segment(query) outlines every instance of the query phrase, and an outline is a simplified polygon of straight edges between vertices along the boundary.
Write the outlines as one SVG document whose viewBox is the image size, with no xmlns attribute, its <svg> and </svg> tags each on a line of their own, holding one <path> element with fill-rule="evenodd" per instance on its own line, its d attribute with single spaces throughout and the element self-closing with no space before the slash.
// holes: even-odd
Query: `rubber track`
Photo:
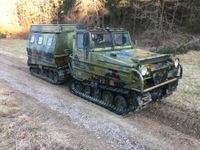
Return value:
<svg viewBox="0 0 200 150">
<path fill-rule="evenodd" d="M 92 102 L 101 106 L 119 115 L 127 114 L 129 112 L 133 112 L 137 110 L 134 108 L 120 109 L 115 106 L 104 102 L 103 100 L 97 99 L 91 96 L 85 94 L 75 89 L 74 84 L 75 84 L 73 80 L 70 84 L 70 89 L 72 93 L 91 102 Z"/>
<path fill-rule="evenodd" d="M 45 76 L 43 76 L 34 72 L 31 72 L 31 74 L 35 76 L 48 82 L 56 85 L 63 83 L 65 80 L 61 80 L 59 77 L 58 82 L 55 83 L 54 80 L 51 79 Z"/>
</svg>

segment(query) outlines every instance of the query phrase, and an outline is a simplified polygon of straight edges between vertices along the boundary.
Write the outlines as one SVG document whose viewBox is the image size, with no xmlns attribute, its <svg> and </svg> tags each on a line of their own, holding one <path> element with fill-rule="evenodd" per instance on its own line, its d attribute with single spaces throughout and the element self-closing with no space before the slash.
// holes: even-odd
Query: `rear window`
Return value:
<svg viewBox="0 0 200 150">
<path fill-rule="evenodd" d="M 34 43 L 35 41 L 35 36 L 33 35 L 31 35 L 30 39 L 30 43 Z"/>
<path fill-rule="evenodd" d="M 47 46 L 51 46 L 53 41 L 53 36 L 49 36 L 51 37 L 48 37 L 47 42 Z"/>
<path fill-rule="evenodd" d="M 41 36 L 40 35 L 38 39 L 38 43 L 40 46 L 43 42 L 43 37 Z"/>
</svg>

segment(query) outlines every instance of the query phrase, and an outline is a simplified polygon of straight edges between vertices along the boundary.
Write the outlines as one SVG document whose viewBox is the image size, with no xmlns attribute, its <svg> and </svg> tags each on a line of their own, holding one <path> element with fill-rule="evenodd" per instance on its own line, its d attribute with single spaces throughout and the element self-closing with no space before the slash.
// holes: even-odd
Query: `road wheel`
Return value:
<svg viewBox="0 0 200 150">
<path fill-rule="evenodd" d="M 112 93 L 109 91 L 104 91 L 102 95 L 102 100 L 107 104 L 113 104 L 114 97 Z"/>
<path fill-rule="evenodd" d="M 41 70 L 40 68 L 36 68 L 36 72 L 39 76 L 40 75 L 42 71 Z"/>
<path fill-rule="evenodd" d="M 123 96 L 120 95 L 116 96 L 114 100 L 115 104 L 115 105 L 117 108 L 118 109 L 122 110 L 127 108 L 128 104 L 126 98 Z"/>
<path fill-rule="evenodd" d="M 83 88 L 83 84 L 79 82 L 75 82 L 75 89 L 80 92 L 82 92 Z"/>
<path fill-rule="evenodd" d="M 101 90 L 99 88 L 95 88 L 93 92 L 93 97 L 97 99 L 101 99 Z"/>
<path fill-rule="evenodd" d="M 30 71 L 33 75 L 35 73 L 35 69 L 31 67 L 30 66 Z"/>
<path fill-rule="evenodd" d="M 46 68 L 44 71 L 44 75 L 48 78 L 49 78 L 49 72 Z"/>
<path fill-rule="evenodd" d="M 89 96 L 91 95 L 91 87 L 88 85 L 84 87 L 83 92 L 85 94 Z"/>
<path fill-rule="evenodd" d="M 53 73 L 54 77 L 53 78 L 54 84 L 57 84 L 59 80 L 59 76 L 57 72 L 55 72 Z"/>
<path fill-rule="evenodd" d="M 49 71 L 48 75 L 51 80 L 54 80 L 54 75 L 53 71 Z"/>
</svg>

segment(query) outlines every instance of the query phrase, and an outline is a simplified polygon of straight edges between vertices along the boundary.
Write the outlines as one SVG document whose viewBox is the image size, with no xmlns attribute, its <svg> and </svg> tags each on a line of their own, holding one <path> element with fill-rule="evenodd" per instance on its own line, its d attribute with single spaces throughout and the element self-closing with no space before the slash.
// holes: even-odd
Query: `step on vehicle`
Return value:
<svg viewBox="0 0 200 150">
<path fill-rule="evenodd" d="M 170 55 L 164 54 L 159 54 L 134 48 L 128 31 L 120 28 L 116 29 L 112 28 L 95 28 L 89 29 L 81 28 L 76 25 L 72 25 L 68 24 L 64 25 L 35 25 L 31 26 L 28 42 L 27 53 L 28 51 L 28 63 L 31 73 L 52 83 L 57 84 L 61 83 L 67 79 L 71 80 L 70 86 L 71 92 L 81 97 L 104 107 L 118 114 L 122 114 L 135 111 L 141 108 L 151 101 L 159 100 L 171 94 L 176 90 L 179 80 L 182 76 L 183 71 L 179 58 L 172 59 Z"/>
</svg>

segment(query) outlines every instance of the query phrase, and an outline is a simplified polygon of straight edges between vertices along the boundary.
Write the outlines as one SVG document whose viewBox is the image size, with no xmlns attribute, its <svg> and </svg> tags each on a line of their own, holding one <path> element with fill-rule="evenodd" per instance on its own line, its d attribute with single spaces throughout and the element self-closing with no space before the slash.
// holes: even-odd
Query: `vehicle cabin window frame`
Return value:
<svg viewBox="0 0 200 150">
<path fill-rule="evenodd" d="M 90 46 L 93 48 L 98 48 L 111 47 L 113 46 L 112 35 L 108 32 L 92 32 L 90 36 L 91 36 L 92 45 Z"/>
<path fill-rule="evenodd" d="M 54 40 L 54 36 L 48 36 L 46 45 L 48 46 L 52 46 L 53 40 Z"/>
<path fill-rule="evenodd" d="M 127 46 L 131 44 L 129 35 L 127 34 L 129 33 L 113 33 L 113 37 L 114 45 L 117 46 Z M 124 40 L 126 41 L 123 41 Z"/>
<path fill-rule="evenodd" d="M 39 36 L 38 39 L 37 43 L 38 45 L 42 45 L 43 43 L 43 36 Z"/>
<path fill-rule="evenodd" d="M 35 35 L 33 33 L 30 37 L 30 43 L 32 43 L 32 45 L 35 41 Z"/>
<path fill-rule="evenodd" d="M 76 34 L 76 47 L 77 47 L 77 49 L 84 49 L 84 32 L 79 32 Z M 80 38 L 82 38 L 81 40 Z M 80 35 L 80 38 L 79 38 Z M 82 36 L 82 37 L 81 37 Z"/>
</svg>

